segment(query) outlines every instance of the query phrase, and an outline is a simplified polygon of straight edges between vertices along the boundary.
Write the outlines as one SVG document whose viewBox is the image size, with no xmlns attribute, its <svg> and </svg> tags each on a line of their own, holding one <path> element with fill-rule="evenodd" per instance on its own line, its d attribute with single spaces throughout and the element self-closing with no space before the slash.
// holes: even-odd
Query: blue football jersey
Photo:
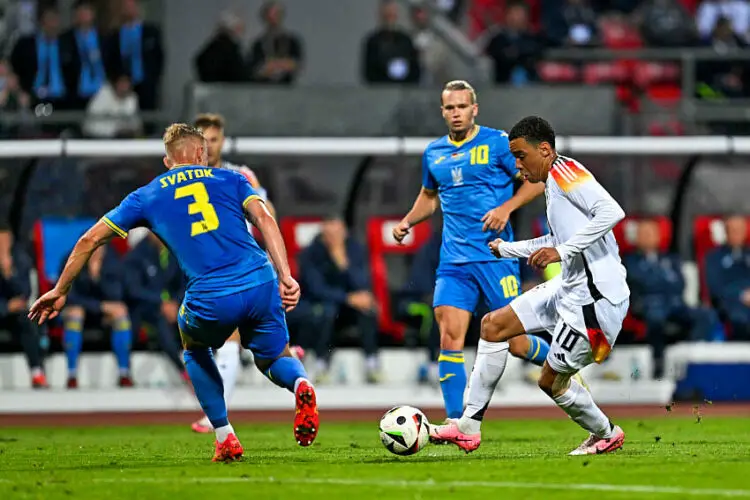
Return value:
<svg viewBox="0 0 750 500">
<path fill-rule="evenodd" d="M 444 219 L 440 263 L 457 263 L 478 262 L 495 260 L 488 248 L 488 243 L 499 237 L 506 241 L 513 241 L 513 232 L 509 222 L 501 233 L 490 231 L 484 232 L 482 218 L 487 212 L 503 204 L 513 196 L 514 179 L 518 172 L 515 166 L 516 161 L 509 149 L 509 140 L 506 132 L 486 127 L 477 127 L 476 131 L 462 142 L 454 143 L 447 135 L 429 144 L 423 153 L 422 166 L 424 187 L 438 192 Z"/>
<path fill-rule="evenodd" d="M 230 170 L 191 165 L 174 167 L 126 197 L 119 206 L 110 211 L 101 220 L 123 238 L 134 227 L 147 227 L 160 238 L 176 258 L 187 279 L 187 295 L 217 297 L 236 293 L 275 279 L 275 273 L 267 256 L 247 229 L 244 207 L 249 201 L 260 197 L 243 176 Z"/>
</svg>

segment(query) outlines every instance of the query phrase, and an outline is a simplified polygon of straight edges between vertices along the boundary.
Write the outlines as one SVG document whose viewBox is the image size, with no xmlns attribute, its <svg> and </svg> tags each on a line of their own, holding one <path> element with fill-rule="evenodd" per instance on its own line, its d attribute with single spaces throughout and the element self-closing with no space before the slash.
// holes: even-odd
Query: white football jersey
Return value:
<svg viewBox="0 0 750 500">
<path fill-rule="evenodd" d="M 254 173 L 248 166 L 235 164 L 222 159 L 220 168 L 225 168 L 242 174 L 263 199 L 267 199 L 267 192 L 260 184 Z"/>
<path fill-rule="evenodd" d="M 540 248 L 555 247 L 560 254 L 562 271 L 561 278 L 560 300 L 570 305 L 580 306 L 589 304 L 603 297 L 613 304 L 618 304 L 628 298 L 630 294 L 626 281 L 626 272 L 619 255 L 619 249 L 611 229 L 626 216 L 624 211 L 588 170 L 575 160 L 558 155 L 550 170 L 545 187 L 546 210 L 550 233 L 536 239 L 501 244 L 499 249 L 503 257 L 527 257 Z"/>
</svg>

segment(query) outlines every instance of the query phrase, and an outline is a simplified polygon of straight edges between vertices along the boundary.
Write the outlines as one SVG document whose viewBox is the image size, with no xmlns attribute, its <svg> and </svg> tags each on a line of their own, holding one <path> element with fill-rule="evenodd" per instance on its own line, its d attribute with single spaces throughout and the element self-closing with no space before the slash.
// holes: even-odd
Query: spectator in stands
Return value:
<svg viewBox="0 0 750 500">
<path fill-rule="evenodd" d="M 686 47 L 695 45 L 698 40 L 698 36 L 694 20 L 685 7 L 677 0 L 648 0 L 639 10 L 640 25 L 642 35 L 647 44 L 654 47 Z"/>
<path fill-rule="evenodd" d="M 408 280 L 402 291 L 398 314 L 411 324 L 416 324 L 419 330 L 419 340 L 426 342 L 428 359 L 428 363 L 419 368 L 419 383 L 438 383 L 438 358 L 440 347 L 440 336 L 437 322 L 434 320 L 433 307 L 433 295 L 442 239 L 441 231 L 435 231 L 427 242 L 416 253 L 412 262 Z"/>
<path fill-rule="evenodd" d="M 117 31 L 109 38 L 105 63 L 109 71 L 115 75 L 124 74 L 128 76 L 138 96 L 139 105 L 142 110 L 152 111 L 157 109 L 159 97 L 159 88 L 164 66 L 164 53 L 162 43 L 160 27 L 142 19 L 138 0 L 122 0 L 121 25 Z"/>
<path fill-rule="evenodd" d="M 628 281 L 631 291 L 631 310 L 636 317 L 643 320 L 647 327 L 647 340 L 653 349 L 654 367 L 654 378 L 663 377 L 664 353 L 667 342 L 667 324 L 677 324 L 687 329 L 685 337 L 691 341 L 710 340 L 717 317 L 712 309 L 687 307 L 683 299 L 685 282 L 682 272 L 682 262 L 678 255 L 660 252 L 661 237 L 658 225 L 654 220 L 643 220 L 638 225 L 636 245 L 638 250 L 624 259 Z"/>
<path fill-rule="evenodd" d="M 323 222 L 320 235 L 299 255 L 300 282 L 306 294 L 303 300 L 311 303 L 314 314 L 308 321 L 315 324 L 313 331 L 316 336 L 313 347 L 318 361 L 317 379 L 324 382 L 329 379 L 329 364 L 332 352 L 332 339 L 337 326 L 356 324 L 366 357 L 366 373 L 368 382 L 373 383 L 379 381 L 378 346 L 376 312 L 377 305 L 370 290 L 369 270 L 364 246 L 349 236 L 343 220 L 338 216 L 331 216 Z"/>
<path fill-rule="evenodd" d="M 10 331 L 19 341 L 26 356 L 31 375 L 32 388 L 44 388 L 49 387 L 43 370 L 42 353 L 37 327 L 26 318 L 31 291 L 31 282 L 30 271 L 32 267 L 31 259 L 16 245 L 11 253 L 3 257 L 3 264 L 0 268 L 0 328 Z"/>
<path fill-rule="evenodd" d="M 261 7 L 260 16 L 266 28 L 265 32 L 252 44 L 248 64 L 252 80 L 260 83 L 273 84 L 289 84 L 294 83 L 301 69 L 304 58 L 302 43 L 298 36 L 287 31 L 283 25 L 284 13 L 284 7 L 279 1 L 268 1 Z"/>
<path fill-rule="evenodd" d="M 551 43 L 558 46 L 583 47 L 597 45 L 599 41 L 599 36 L 596 13 L 587 0 L 544 0 L 542 10 L 544 31 Z"/>
<path fill-rule="evenodd" d="M 491 39 L 485 49 L 486 54 L 494 61 L 494 78 L 496 83 L 501 84 L 511 83 L 517 87 L 539 79 L 535 67 L 542 54 L 543 46 L 541 41 L 535 34 L 531 32 L 529 20 L 529 9 L 525 2 L 513 2 L 507 6 L 505 22 L 500 32 Z"/>
<path fill-rule="evenodd" d="M 390 83 L 394 84 L 419 83 L 421 79 L 421 72 L 418 52 L 411 37 L 406 33 L 397 27 L 398 17 L 398 4 L 392 0 L 382 0 L 380 6 L 380 27 L 366 38 L 363 46 L 362 69 L 362 75 L 365 82 L 377 84 Z"/>
<path fill-rule="evenodd" d="M 39 15 L 40 29 L 38 33 L 21 37 L 14 46 L 10 58 L 13 70 L 18 77 L 21 88 L 33 98 L 34 104 L 41 102 L 52 104 L 54 108 L 63 109 L 68 105 L 69 89 L 66 88 L 66 81 L 70 81 L 65 72 L 69 66 L 68 62 L 72 56 L 65 45 L 61 43 L 59 36 L 60 21 L 58 12 L 55 6 L 47 5 L 40 8 Z"/>
<path fill-rule="evenodd" d="M 133 338 L 128 310 L 124 302 L 124 293 L 122 267 L 122 261 L 111 247 L 102 246 L 97 249 L 73 285 L 63 312 L 64 326 L 64 347 L 68 364 L 68 374 L 67 387 L 72 390 L 78 387 L 77 371 L 79 358 L 83 347 L 83 331 L 85 323 L 110 328 L 112 349 L 116 357 L 119 371 L 119 387 L 133 387 L 130 369 L 130 351 Z"/>
<path fill-rule="evenodd" d="M 184 295 L 183 277 L 177 261 L 157 236 L 149 231 L 146 237 L 137 244 L 127 255 L 124 260 L 125 274 L 125 298 L 130 312 L 134 331 L 139 332 L 141 327 L 148 326 L 150 330 L 155 331 L 159 345 L 178 371 L 186 378 L 184 366 L 181 357 L 181 351 L 177 321 L 178 309 Z"/>
<path fill-rule="evenodd" d="M 129 77 L 125 73 L 114 77 L 114 82 L 107 81 L 99 90 L 87 106 L 84 131 L 87 136 L 95 138 L 132 138 L 142 133 L 138 95 L 133 90 Z"/>
<path fill-rule="evenodd" d="M 204 46 L 196 57 L 194 63 L 200 81 L 208 83 L 221 82 L 242 82 L 248 80 L 241 42 L 245 26 L 241 18 L 229 11 L 222 13 L 215 34 Z"/>
<path fill-rule="evenodd" d="M 106 82 L 106 72 L 102 55 L 104 38 L 98 31 L 95 25 L 95 12 L 91 0 L 77 0 L 74 9 L 74 26 L 61 35 L 61 44 L 65 46 L 66 53 L 71 54 L 67 63 L 69 68 L 66 72 L 67 79 L 66 86 L 69 90 L 71 108 L 83 110 L 88 102 Z"/>
<path fill-rule="evenodd" d="M 697 94 L 705 99 L 734 97 L 738 98 L 746 96 L 748 92 L 748 88 L 745 82 L 748 80 L 748 66 L 747 61 L 737 60 L 717 60 L 713 61 L 697 61 Z M 732 31 L 731 21 L 722 17 L 717 23 L 711 38 L 707 43 L 720 55 L 732 49 L 742 49 L 747 47 L 746 42 Z"/>
<path fill-rule="evenodd" d="M 421 82 L 428 86 L 440 85 L 444 82 L 450 80 L 451 69 L 450 65 L 451 59 L 451 53 L 449 48 L 442 39 L 431 30 L 429 24 L 429 13 L 423 5 L 412 5 L 411 10 L 411 19 L 413 27 L 413 42 L 419 53 L 419 59 L 421 63 Z"/>
<path fill-rule="evenodd" d="M 750 28 L 750 3 L 746 0 L 704 0 L 699 7 L 696 15 L 696 19 L 699 35 L 705 40 L 710 38 L 717 24 L 721 18 L 725 18 L 729 20 L 731 24 L 733 32 L 738 36 L 744 40 L 748 40 L 748 31 Z"/>
<path fill-rule="evenodd" d="M 7 61 L 0 59 L 0 112 L 22 112 L 28 110 L 31 101 L 29 95 L 20 88 L 17 77 L 12 71 Z M 17 128 L 14 123 L 6 124 L 2 123 L 1 113 L 0 114 L 0 138 L 9 137 L 13 137 Z"/>
<path fill-rule="evenodd" d="M 738 340 L 750 341 L 750 247 L 748 243 L 747 220 L 745 216 L 738 215 L 729 217 L 725 220 L 726 234 L 726 244 L 712 251 L 706 258 L 706 277 L 710 295 L 723 320 L 729 322 L 731 326 L 733 339 Z"/>
</svg>

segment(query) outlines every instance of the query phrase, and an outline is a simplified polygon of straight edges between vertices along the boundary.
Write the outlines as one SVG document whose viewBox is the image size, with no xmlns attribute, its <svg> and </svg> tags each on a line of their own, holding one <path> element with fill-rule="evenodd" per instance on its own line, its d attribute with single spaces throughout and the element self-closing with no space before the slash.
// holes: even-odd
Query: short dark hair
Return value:
<svg viewBox="0 0 750 500">
<path fill-rule="evenodd" d="M 554 149 L 555 145 L 555 132 L 549 122 L 542 118 L 537 116 L 529 116 L 524 118 L 514 125 L 509 134 L 509 141 L 520 138 L 525 139 L 528 143 L 538 144 L 542 142 L 548 142 Z"/>
<path fill-rule="evenodd" d="M 225 126 L 225 122 L 223 117 L 219 114 L 213 113 L 204 113 L 197 116 L 193 124 L 195 127 L 204 130 L 214 127 L 220 130 L 224 130 Z"/>
<path fill-rule="evenodd" d="M 93 0 L 77 0 L 74 4 L 74 9 L 83 8 L 83 7 L 87 8 L 94 9 Z"/>
</svg>

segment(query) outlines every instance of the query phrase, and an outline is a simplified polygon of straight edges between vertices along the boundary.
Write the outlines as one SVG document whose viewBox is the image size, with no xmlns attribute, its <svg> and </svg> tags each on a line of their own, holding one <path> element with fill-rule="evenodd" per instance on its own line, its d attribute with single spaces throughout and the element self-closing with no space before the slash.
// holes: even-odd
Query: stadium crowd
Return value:
<svg viewBox="0 0 750 500">
<path fill-rule="evenodd" d="M 645 47 L 658 48 L 711 47 L 718 53 L 747 46 L 750 35 L 750 3 L 746 0 L 429 0 L 411 4 L 407 23 L 399 19 L 399 2 L 388 0 L 380 1 L 376 28 L 362 40 L 361 77 L 365 84 L 437 85 L 451 78 L 450 47 L 429 28 L 432 16 L 445 15 L 493 62 L 495 83 L 521 85 L 540 81 L 554 83 L 620 84 L 622 101 L 633 107 L 632 87 L 659 87 L 659 98 L 665 100 L 679 92 L 680 64 L 660 63 L 636 68 L 617 60 L 572 63 L 548 58 L 547 49 L 604 47 L 614 50 Z M 101 6 L 93 0 L 76 0 L 70 28 L 63 29 L 55 0 L 15 0 L 0 15 L 0 110 L 13 111 L 36 109 L 36 113 L 49 114 L 36 106 L 47 104 L 58 110 L 85 110 L 89 116 L 81 131 L 91 137 L 133 136 L 144 132 L 138 112 L 158 109 L 160 85 L 166 57 L 159 24 L 143 20 L 139 0 L 122 0 L 119 11 L 109 6 L 108 20 L 96 19 Z M 265 28 L 251 40 L 249 48 L 244 46 L 246 20 L 230 10 L 222 13 L 214 33 L 194 57 L 195 75 L 202 82 L 248 82 L 284 85 L 294 84 L 305 67 L 305 40 L 284 26 L 285 6 L 276 0 L 265 3 L 259 13 Z M 741 60 L 704 63 L 699 66 L 697 93 L 705 98 L 748 96 L 747 63 Z"/>
<path fill-rule="evenodd" d="M 601 65 L 582 68 L 545 59 L 546 50 L 556 47 L 712 47 L 717 51 L 746 45 L 750 39 L 750 3 L 746 0 L 525 0 L 439 0 L 412 5 L 408 28 L 400 28 L 398 3 L 386 0 L 379 4 L 377 28 L 362 40 L 361 78 L 366 84 L 431 85 L 448 80 L 445 42 L 427 29 L 429 18 L 441 11 L 493 60 L 496 83 L 524 85 L 537 81 L 619 81 L 618 73 L 603 71 Z M 55 2 L 19 0 L 6 12 L 0 40 L 0 111 L 40 110 L 39 105 L 65 110 L 85 110 L 88 116 L 80 131 L 90 137 L 128 137 L 149 134 L 138 117 L 140 110 L 157 110 L 165 57 L 159 25 L 143 21 L 138 0 L 123 0 L 112 31 L 100 30 L 93 1 L 76 0 L 72 26 L 63 31 Z M 690 307 L 685 304 L 681 257 L 665 250 L 655 222 L 640 222 L 635 250 L 624 257 L 633 296 L 631 315 L 646 328 L 639 339 L 653 346 L 656 378 L 662 376 L 665 345 L 678 340 L 707 341 L 750 340 L 750 250 L 746 218 L 737 216 L 726 219 L 726 244 L 712 251 L 705 260 L 704 306 Z M 58 335 L 68 359 L 68 388 L 75 388 L 77 366 L 87 324 L 111 332 L 111 345 L 118 361 L 120 386 L 131 386 L 130 352 L 151 337 L 184 377 L 176 320 L 183 289 L 182 278 L 174 260 L 158 239 L 148 235 L 123 256 L 114 248 L 102 249 L 76 283 Z M 367 379 L 374 383 L 380 380 L 377 356 L 379 337 L 366 247 L 348 232 L 340 216 L 325 219 L 321 234 L 299 255 L 300 281 L 305 291 L 301 305 L 287 318 L 298 343 L 316 353 L 318 381 L 330 380 L 329 365 L 332 349 L 348 325 L 365 351 Z M 242 44 L 245 21 L 230 11 L 223 14 L 215 32 L 195 57 L 196 75 L 203 82 L 249 82 L 292 86 L 304 69 L 304 40 L 284 27 L 284 5 L 271 0 L 260 11 L 266 29 L 245 49 Z M 24 319 L 28 304 L 35 294 L 31 272 L 38 261 L 22 235 L 12 236 L 8 215 L 11 196 L 4 195 L 0 226 L 0 329 L 10 331 L 26 354 L 34 387 L 47 387 L 43 364 L 49 334 Z M 413 258 L 406 286 L 396 292 L 394 315 L 420 333 L 406 338 L 411 344 L 427 345 L 431 361 L 437 358 L 437 328 L 430 309 L 441 234 L 436 233 Z M 747 96 L 746 67 L 740 63 L 702 68 L 705 95 Z M 547 278 L 525 269 L 525 288 Z M 435 378 L 436 366 L 425 366 L 420 377 L 426 381 Z M 19 135 L 17 126 L 3 128 L 6 137 Z"/>
</svg>

